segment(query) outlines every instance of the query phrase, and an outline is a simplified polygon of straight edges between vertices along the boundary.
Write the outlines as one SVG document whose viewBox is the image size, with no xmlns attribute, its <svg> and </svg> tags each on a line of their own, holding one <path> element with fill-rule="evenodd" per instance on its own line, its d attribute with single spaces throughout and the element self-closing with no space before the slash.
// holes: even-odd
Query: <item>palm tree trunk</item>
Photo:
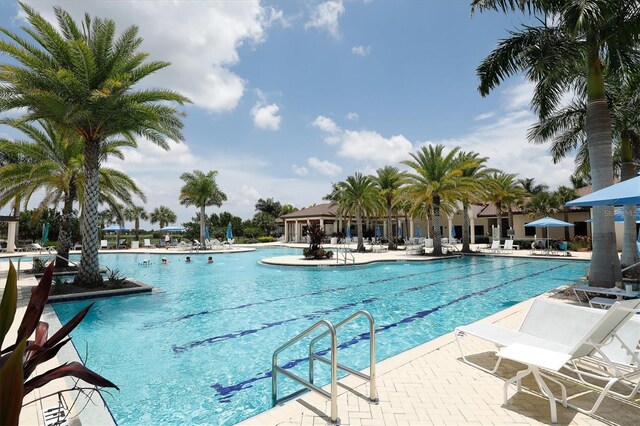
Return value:
<svg viewBox="0 0 640 426">
<path fill-rule="evenodd" d="M 469 233 L 470 221 L 468 207 L 469 209 L 469 204 L 466 200 L 463 203 L 463 219 L 462 242 L 462 252 L 468 253 L 471 252 L 470 247 L 470 237 Z"/>
<path fill-rule="evenodd" d="M 513 211 L 511 205 L 509 205 L 508 210 L 508 221 L 509 229 L 513 229 L 513 222 L 514 224 L 513 217 Z"/>
<path fill-rule="evenodd" d="M 81 219 L 81 227 L 82 245 L 81 262 L 76 281 L 87 287 L 96 287 L 102 285 L 102 280 L 99 267 L 99 236 L 98 232 L 99 216 L 98 212 L 99 196 L 99 189 L 98 184 L 100 161 L 99 156 L 100 152 L 100 141 L 85 141 L 83 152 L 84 154 L 84 166 L 85 182 L 84 195 Z"/>
<path fill-rule="evenodd" d="M 622 253 L 620 263 L 623 268 L 640 262 L 636 242 L 636 206 L 632 204 L 624 206 L 624 229 Z M 622 145 L 621 154 L 622 158 L 621 171 L 621 178 L 623 181 L 633 178 L 635 175 L 633 160 L 633 153 L 631 139 L 631 135 L 626 132 L 622 135 L 621 141 Z M 635 268 L 636 274 L 640 273 L 640 268 Z"/>
<path fill-rule="evenodd" d="M 139 241 L 139 234 L 140 220 L 139 216 L 136 216 L 135 221 L 135 235 L 136 241 Z"/>
<path fill-rule="evenodd" d="M 502 220 L 502 212 L 501 207 L 502 207 L 501 203 L 496 203 L 496 211 L 497 221 L 498 235 L 500 239 L 502 236 L 502 226 L 501 228 Z M 493 239 L 493 233 L 492 235 L 492 241 Z"/>
<path fill-rule="evenodd" d="M 76 191 L 75 184 L 71 183 L 69 193 L 65 195 L 63 210 L 61 219 L 59 236 L 56 249 L 58 256 L 56 259 L 55 264 L 56 268 L 63 268 L 68 267 L 68 261 L 69 253 L 72 243 L 72 226 L 71 226 L 73 210 L 73 205 L 76 195 Z"/>
<path fill-rule="evenodd" d="M 356 251 L 359 252 L 364 252 L 366 251 L 364 245 L 363 234 L 363 230 L 361 213 L 358 211 L 357 216 L 356 214 L 357 226 L 358 237 L 357 242 L 357 247 Z"/>
<path fill-rule="evenodd" d="M 443 255 L 442 254 L 441 232 L 440 225 L 440 197 L 434 194 L 433 199 L 433 213 L 434 235 L 434 247 L 433 254 L 439 256 Z"/>
<path fill-rule="evenodd" d="M 385 237 L 387 238 L 388 242 L 388 249 L 393 251 L 396 247 L 393 241 L 390 237 L 391 229 L 391 213 L 392 215 L 391 206 L 391 202 L 387 200 L 386 207 L 386 228 Z"/>
<path fill-rule="evenodd" d="M 611 118 L 606 99 L 603 75 L 595 34 L 587 33 L 587 48 L 587 88 L 588 96 L 586 122 L 586 130 L 593 191 L 599 190 L 611 185 L 613 181 L 613 167 L 611 147 L 612 142 L 611 129 Z M 615 283 L 623 280 L 616 245 L 613 214 L 613 207 L 605 206 L 593 206 L 592 240 L 593 252 L 590 266 L 589 279 L 590 285 L 600 287 L 613 287 Z"/>
<path fill-rule="evenodd" d="M 204 247 L 205 245 L 204 237 L 205 223 L 205 206 L 203 205 L 201 206 L 200 207 L 200 238 L 199 238 L 201 246 Z"/>
</svg>

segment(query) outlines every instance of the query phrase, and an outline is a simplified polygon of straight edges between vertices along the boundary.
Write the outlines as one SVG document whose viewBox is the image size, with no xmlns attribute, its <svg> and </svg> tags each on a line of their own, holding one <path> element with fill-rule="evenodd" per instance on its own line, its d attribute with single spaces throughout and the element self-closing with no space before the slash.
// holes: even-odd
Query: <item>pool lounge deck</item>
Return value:
<svg viewBox="0 0 640 426">
<path fill-rule="evenodd" d="M 489 374 L 462 362 L 452 332 L 434 340 L 377 363 L 377 391 L 380 403 L 370 405 L 367 398 L 368 384 L 352 376 L 340 380 L 338 402 L 339 416 L 343 425 L 459 425 L 550 424 L 550 412 L 548 400 L 542 396 L 530 380 L 523 380 L 523 392 L 511 397 L 507 406 L 503 405 L 502 392 L 504 381 L 523 368 L 520 364 L 505 361 L 495 375 Z M 307 393 L 301 397 L 244 421 L 242 425 L 327 425 L 328 402 L 316 394 Z M 584 425 L 607 424 L 627 425 L 636 424 L 640 416 L 640 399 L 632 402 L 606 398 L 595 415 L 587 416 L 558 405 L 558 419 L 560 424 Z M 77 417 L 70 418 L 70 424 L 113 424 L 112 418 L 97 395 L 96 401 Z M 516 328 L 532 300 L 528 300 L 481 320 L 498 323 L 507 327 Z M 480 363 L 488 365 L 495 361 L 492 345 L 468 336 L 463 343 L 471 358 Z M 56 398 L 50 397 L 44 401 L 23 408 L 20 425 L 44 425 L 42 409 L 56 404 Z M 19 283 L 20 296 L 17 318 L 24 314 L 30 290 L 36 283 L 35 278 L 23 276 Z M 408 260 L 409 256 L 404 253 L 375 253 L 373 261 L 390 260 Z M 45 395 L 66 387 L 61 380 L 35 392 L 35 396 Z M 69 350 L 47 364 L 47 368 L 77 355 L 69 345 Z M 570 396 L 585 388 L 573 385 L 567 387 Z M 46 320 L 55 323 L 58 319 L 48 307 Z M 590 393 L 573 402 L 585 400 L 585 408 L 594 396 Z M 4 286 L 6 271 L 0 269 L 0 287 Z M 584 253 L 567 259 L 589 259 Z M 528 255 L 528 250 L 504 256 Z M 309 264 L 295 255 L 301 264 Z M 364 264 L 372 259 L 361 258 Z"/>
</svg>

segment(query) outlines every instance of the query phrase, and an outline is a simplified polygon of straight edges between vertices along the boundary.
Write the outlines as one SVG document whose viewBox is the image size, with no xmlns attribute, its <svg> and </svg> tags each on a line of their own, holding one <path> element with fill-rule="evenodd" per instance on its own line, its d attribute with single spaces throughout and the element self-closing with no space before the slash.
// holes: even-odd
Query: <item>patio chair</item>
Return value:
<svg viewBox="0 0 640 426">
<path fill-rule="evenodd" d="M 126 238 L 123 238 L 118 241 L 117 247 L 120 249 L 127 249 L 128 247 L 128 243 Z"/>
<path fill-rule="evenodd" d="M 170 249 L 175 250 L 182 250 L 184 251 L 193 249 L 192 244 L 182 241 L 181 240 L 178 244 L 173 247 L 170 247 Z"/>
<path fill-rule="evenodd" d="M 215 250 L 219 250 L 223 248 L 222 243 L 218 240 L 214 238 L 215 239 L 211 240 L 205 239 L 205 247 L 208 249 Z"/>
<path fill-rule="evenodd" d="M 514 245 L 514 240 L 510 239 L 507 239 L 504 244 L 503 249 L 506 252 L 511 252 L 515 250 L 517 246 Z"/>
<path fill-rule="evenodd" d="M 592 309 L 536 298 L 518 331 L 491 324 L 475 324 L 456 328 L 456 337 L 460 351 L 464 353 L 458 337 L 469 334 L 491 341 L 503 349 L 497 353 L 498 361 L 491 372 L 495 372 L 503 357 L 527 365 L 527 369 L 521 371 L 514 377 L 505 382 L 504 388 L 505 404 L 507 403 L 507 392 L 509 384 L 516 383 L 520 391 L 520 380 L 529 374 L 533 375 L 542 392 L 550 399 L 552 421 L 557 422 L 555 398 L 541 377 L 548 378 L 562 388 L 562 404 L 587 414 L 595 412 L 614 384 L 619 382 L 631 387 L 630 394 L 621 396 L 630 397 L 637 393 L 638 385 L 629 384 L 639 372 L 640 360 L 634 352 L 640 338 L 640 322 L 636 319 L 630 321 L 640 309 L 640 300 L 630 300 L 617 303 L 607 311 Z M 587 378 L 606 382 L 605 387 L 598 387 L 600 395 L 590 410 L 568 404 L 565 386 L 539 370 L 543 370 L 558 373 L 564 367 L 577 374 L 579 379 L 585 383 Z M 606 366 L 597 372 L 587 371 L 579 367 L 583 362 Z M 474 365 L 463 354 L 463 361 Z M 626 359 L 629 363 L 622 365 Z"/>
<path fill-rule="evenodd" d="M 201 244 L 198 240 L 194 239 L 193 240 L 193 245 L 192 243 L 194 249 L 198 250 L 202 249 L 202 245 Z"/>
<path fill-rule="evenodd" d="M 150 240 L 151 239 L 144 239 L 143 243 L 143 247 L 148 248 L 152 247 Z"/>
<path fill-rule="evenodd" d="M 100 243 L 100 248 L 103 249 L 109 249 L 110 247 L 107 240 L 101 240 Z"/>
<path fill-rule="evenodd" d="M 55 248 L 51 247 L 44 247 L 42 246 L 38 243 L 31 243 L 29 247 L 30 250 L 37 250 L 39 254 L 43 252 L 41 251 L 46 251 L 47 253 L 51 253 L 53 250 L 55 253 Z"/>
<path fill-rule="evenodd" d="M 493 240 L 491 246 L 488 248 L 483 250 L 494 253 L 499 253 L 501 250 L 500 244 L 500 240 Z"/>
</svg>

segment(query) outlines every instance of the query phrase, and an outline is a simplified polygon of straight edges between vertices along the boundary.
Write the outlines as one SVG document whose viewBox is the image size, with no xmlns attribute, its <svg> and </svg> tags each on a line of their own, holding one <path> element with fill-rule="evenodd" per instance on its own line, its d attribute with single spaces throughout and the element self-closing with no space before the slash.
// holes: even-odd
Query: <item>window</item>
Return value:
<svg viewBox="0 0 640 426">
<path fill-rule="evenodd" d="M 578 221 L 580 222 L 574 222 L 574 236 L 587 236 L 588 234 L 587 227 L 587 223 L 583 221 Z"/>
</svg>

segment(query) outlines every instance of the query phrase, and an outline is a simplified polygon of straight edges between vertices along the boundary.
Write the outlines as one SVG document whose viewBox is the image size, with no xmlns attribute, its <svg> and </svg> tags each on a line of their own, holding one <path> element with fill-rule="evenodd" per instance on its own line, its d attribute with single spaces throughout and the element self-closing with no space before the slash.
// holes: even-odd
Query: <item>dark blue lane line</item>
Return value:
<svg viewBox="0 0 640 426">
<path fill-rule="evenodd" d="M 332 308 L 317 311 L 297 317 L 270 323 L 264 323 L 258 328 L 242 330 L 242 331 L 215 336 L 200 340 L 192 341 L 183 345 L 173 345 L 172 348 L 175 353 L 182 353 L 189 349 L 207 344 L 211 344 L 256 333 L 263 330 L 300 320 L 314 320 L 331 313 L 339 312 L 360 305 L 365 305 L 380 299 L 377 297 L 372 297 L 358 302 L 354 302 Z M 453 280 L 487 273 L 486 270 L 472 274 L 466 274 L 462 276 L 452 277 L 447 280 L 443 280 L 405 289 L 391 296 L 394 297 L 407 293 L 422 290 L 426 288 Z M 522 262 L 517 264 L 491 270 L 494 271 L 501 270 L 517 266 L 521 266 L 529 262 Z"/>
<path fill-rule="evenodd" d="M 370 281 L 353 285 L 320 290 L 308 293 L 283 297 L 272 299 L 267 299 L 260 301 L 248 303 L 232 307 L 221 308 L 219 309 L 188 314 L 178 317 L 159 322 L 145 324 L 143 328 L 152 328 L 166 324 L 180 321 L 188 319 L 192 317 L 217 313 L 225 311 L 237 310 L 259 305 L 298 298 L 306 297 L 347 290 L 351 288 L 395 280 L 416 276 L 423 275 L 460 268 L 459 265 L 446 268 L 438 269 L 426 272 L 416 273 Z M 492 261 L 477 261 L 475 265 L 488 264 L 494 263 Z"/>
<path fill-rule="evenodd" d="M 397 322 L 385 325 L 376 329 L 376 333 L 383 332 L 403 324 L 410 323 L 423 318 L 441 309 L 470 298 L 480 296 L 505 286 L 531 277 L 540 275 L 569 265 L 557 265 L 549 269 L 537 272 L 480 290 L 465 295 L 439 306 L 426 310 L 418 312 Z M 251 387 L 254 382 L 265 379 L 271 378 L 271 371 L 269 370 L 249 379 L 227 386 L 217 383 L 210 385 L 216 392 L 218 401 L 222 403 L 230 402 L 235 393 Z M 369 333 L 363 333 L 351 339 L 338 345 L 339 350 L 355 345 L 361 341 L 369 340 Z M 285 364 L 282 368 L 290 369 L 304 362 L 308 361 L 308 357 L 296 359 Z M 317 352 L 321 355 L 325 355 L 331 351 L 326 348 Z"/>
</svg>

